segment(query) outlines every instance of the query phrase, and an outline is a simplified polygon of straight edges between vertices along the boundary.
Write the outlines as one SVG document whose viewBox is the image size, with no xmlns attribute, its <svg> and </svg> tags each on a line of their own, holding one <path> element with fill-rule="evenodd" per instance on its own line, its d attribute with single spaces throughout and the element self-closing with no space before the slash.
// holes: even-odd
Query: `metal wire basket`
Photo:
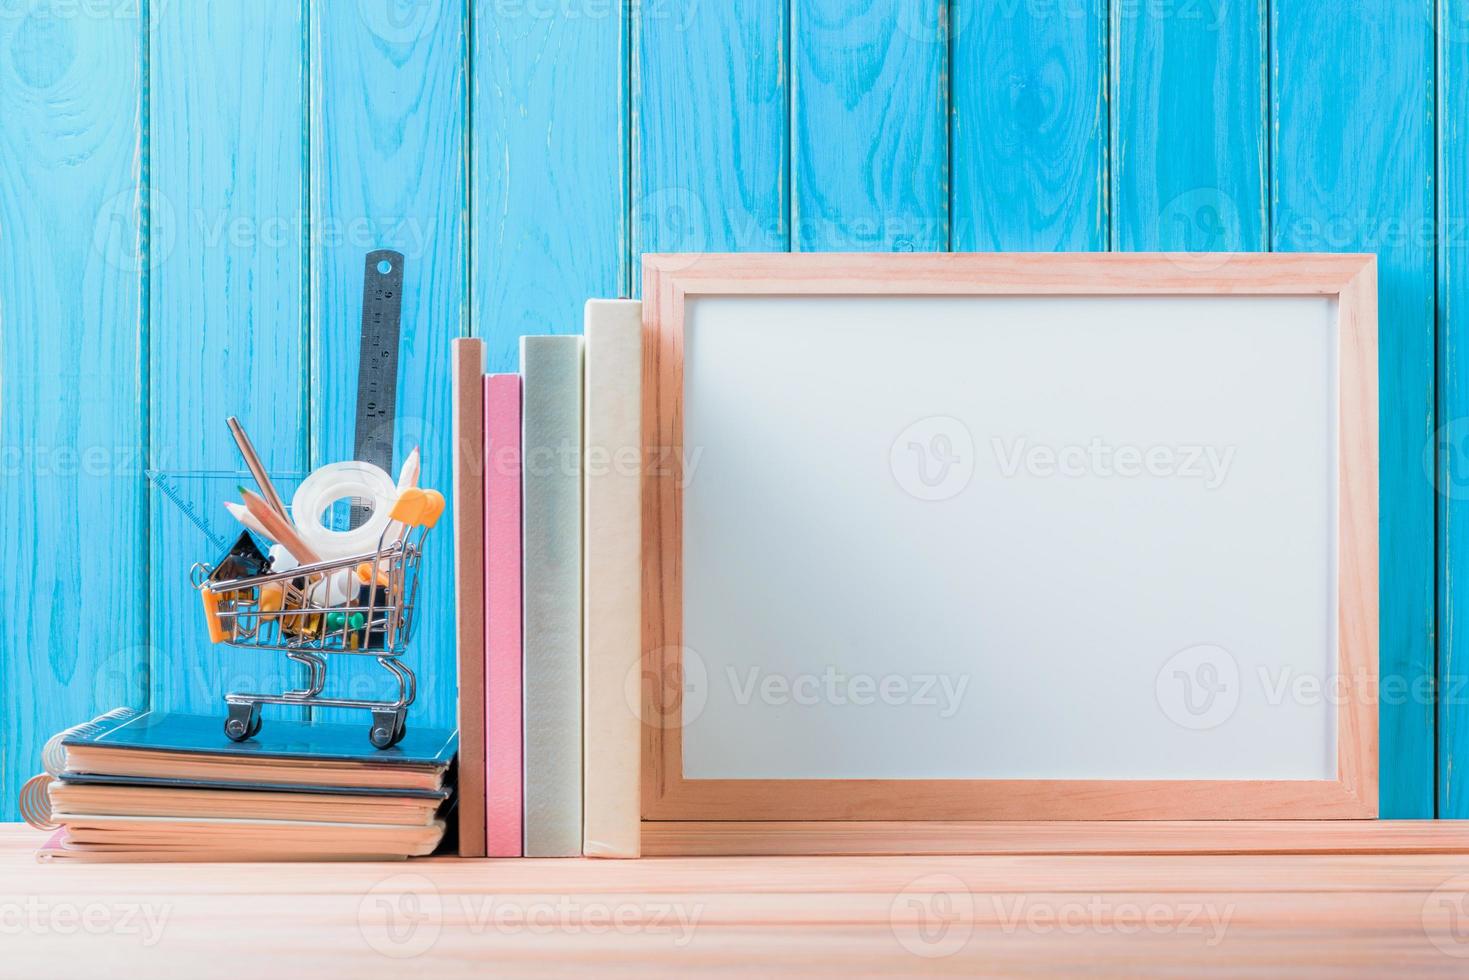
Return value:
<svg viewBox="0 0 1469 980">
<path fill-rule="evenodd" d="M 237 647 L 279 651 L 309 670 L 307 687 L 278 694 L 227 693 L 226 736 L 238 742 L 252 737 L 262 729 L 261 705 L 278 704 L 371 710 L 369 738 L 374 747 L 389 748 L 406 734 L 406 714 L 416 695 L 416 675 L 397 659 L 405 652 L 415 624 L 415 605 L 423 543 L 445 507 L 444 498 L 434 490 L 409 489 L 401 493 L 375 551 L 227 581 L 212 579 L 214 568 L 201 562 L 192 569 L 192 583 L 200 593 L 212 642 Z M 383 701 L 323 696 L 330 655 L 371 656 L 398 681 L 398 698 Z"/>
</svg>

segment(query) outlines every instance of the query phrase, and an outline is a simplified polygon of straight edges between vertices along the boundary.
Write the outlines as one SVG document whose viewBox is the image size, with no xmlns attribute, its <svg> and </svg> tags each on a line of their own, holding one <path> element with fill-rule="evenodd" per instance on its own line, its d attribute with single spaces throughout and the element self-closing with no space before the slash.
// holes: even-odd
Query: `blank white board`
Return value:
<svg viewBox="0 0 1469 980">
<path fill-rule="evenodd" d="M 1333 779 L 1337 778 L 1337 300 L 1320 296 L 714 296 L 688 297 L 683 356 L 682 776 L 689 779 Z"/>
</svg>

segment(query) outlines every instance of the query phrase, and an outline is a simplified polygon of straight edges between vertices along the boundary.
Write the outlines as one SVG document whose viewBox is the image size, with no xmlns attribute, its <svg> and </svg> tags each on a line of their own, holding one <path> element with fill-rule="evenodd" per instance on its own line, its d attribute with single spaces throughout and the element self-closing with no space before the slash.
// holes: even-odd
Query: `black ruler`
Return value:
<svg viewBox="0 0 1469 980">
<path fill-rule="evenodd" d="M 392 475 L 394 426 L 396 409 L 404 257 L 400 252 L 383 249 L 370 252 L 365 261 L 354 449 L 354 459 L 375 464 Z M 355 528 L 365 522 L 371 512 L 369 507 L 353 505 L 350 525 Z"/>
</svg>

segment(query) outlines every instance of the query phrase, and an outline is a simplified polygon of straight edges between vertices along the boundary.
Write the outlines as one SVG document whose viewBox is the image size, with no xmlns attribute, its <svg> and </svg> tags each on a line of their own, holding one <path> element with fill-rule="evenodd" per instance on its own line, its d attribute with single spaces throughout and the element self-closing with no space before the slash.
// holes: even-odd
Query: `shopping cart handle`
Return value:
<svg viewBox="0 0 1469 980">
<path fill-rule="evenodd" d="M 439 492 L 431 489 L 408 488 L 401 493 L 390 515 L 392 520 L 411 526 L 433 527 L 445 508 L 445 499 Z"/>
</svg>

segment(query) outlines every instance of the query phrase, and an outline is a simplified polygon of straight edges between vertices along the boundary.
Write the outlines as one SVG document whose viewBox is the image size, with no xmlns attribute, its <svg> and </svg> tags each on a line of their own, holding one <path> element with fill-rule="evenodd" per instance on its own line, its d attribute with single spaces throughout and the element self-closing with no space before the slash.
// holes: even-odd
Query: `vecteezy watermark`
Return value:
<svg viewBox="0 0 1469 980">
<path fill-rule="evenodd" d="M 1222 647 L 1211 644 L 1201 644 L 1188 647 L 1173 654 L 1161 666 L 1155 677 L 1155 695 L 1160 708 L 1169 719 L 1181 727 L 1193 730 L 1213 729 L 1227 722 L 1239 706 L 1241 688 L 1239 664 L 1233 655 Z"/>
<path fill-rule="evenodd" d="M 1434 947 L 1448 956 L 1458 958 L 1469 958 L 1469 875 L 1459 875 L 1446 880 L 1426 896 L 1421 912 L 1421 920 L 1424 933 Z"/>
<path fill-rule="evenodd" d="M 460 895 L 465 921 L 472 934 L 483 933 L 549 935 L 604 934 L 667 936 L 674 948 L 684 948 L 691 942 L 704 910 L 704 904 L 661 901 L 600 901 L 567 895 L 532 900 L 488 895 Z"/>
<path fill-rule="evenodd" d="M 396 44 L 410 44 L 427 35 L 438 21 L 441 10 L 449 6 L 444 0 L 358 0 L 357 4 L 360 18 L 370 31 L 384 41 Z"/>
<path fill-rule="evenodd" d="M 889 910 L 890 926 L 896 939 L 903 948 L 917 956 L 930 959 L 951 956 L 964 948 L 973 933 L 975 920 L 974 896 L 961 879 L 953 875 L 941 873 L 923 876 L 912 881 L 895 895 Z"/>
<path fill-rule="evenodd" d="M 1114 444 L 1096 436 L 1085 443 L 1045 444 L 1023 436 L 1011 438 L 992 436 L 988 445 L 1001 478 L 1121 479 L 1149 478 L 1196 481 L 1209 491 L 1223 486 L 1236 459 L 1236 446 L 1199 443 Z M 976 470 L 977 456 L 971 430 L 963 420 L 943 414 L 919 419 L 901 431 L 889 448 L 889 467 L 899 487 L 914 498 L 926 501 L 944 501 L 960 495 L 968 486 Z"/>
<path fill-rule="evenodd" d="M 1198 187 L 1176 195 L 1160 210 L 1156 230 L 1156 243 L 1165 250 L 1170 261 L 1185 272 L 1204 273 L 1215 271 L 1231 261 L 1234 253 L 1242 250 L 1244 239 L 1240 207 L 1230 194 L 1217 187 Z"/>
<path fill-rule="evenodd" d="M 160 941 L 172 912 L 172 904 L 155 905 L 150 903 L 97 901 L 86 903 L 51 901 L 33 896 L 23 900 L 0 900 L 0 936 L 53 935 L 65 936 L 79 934 L 136 937 L 143 947 L 153 947 Z"/>
<path fill-rule="evenodd" d="M 946 719 L 957 713 L 970 681 L 970 676 L 926 673 L 876 675 L 862 672 L 848 673 L 828 664 L 821 672 L 785 673 L 763 671 L 757 666 L 742 671 L 731 665 L 725 668 L 725 678 L 737 704 L 745 706 L 757 701 L 763 705 L 832 706 L 842 707 L 907 706 L 937 709 L 938 717 Z"/>
<path fill-rule="evenodd" d="M 1424 474 L 1440 495 L 1453 500 L 1469 499 L 1469 417 L 1459 417 L 1451 420 L 1438 427 L 1433 437 L 1424 447 L 1421 458 Z"/>
<path fill-rule="evenodd" d="M 1112 445 L 1095 436 L 1088 443 L 1053 446 L 1035 443 L 1021 437 L 1008 441 L 996 436 L 990 440 L 1002 477 L 1013 478 L 1022 472 L 1036 478 L 1137 478 L 1142 476 L 1200 481 L 1207 490 L 1216 489 L 1224 483 L 1235 457 L 1237 447 L 1196 444 Z"/>
<path fill-rule="evenodd" d="M 1026 895 L 995 895 L 990 896 L 993 911 L 1001 931 L 1008 935 L 1022 932 L 1038 935 L 1135 935 L 1139 933 L 1202 936 L 1204 946 L 1214 948 L 1223 941 L 1236 908 L 1234 902 L 1222 905 L 1211 902 L 1183 901 L 1173 902 L 1157 901 L 1146 903 L 1117 900 L 1114 896 L 1097 895 L 1059 900 L 1051 898 L 1039 900 Z"/>
<path fill-rule="evenodd" d="M 373 884 L 358 902 L 358 931 L 370 948 L 387 957 L 406 960 L 429 952 L 440 939 L 446 920 L 462 923 L 470 934 L 498 933 L 504 935 L 607 934 L 667 936 L 676 949 L 689 945 L 704 911 L 704 904 L 660 901 L 602 901 L 567 895 L 531 898 L 512 896 L 442 894 L 433 881 L 421 874 L 396 874 Z"/>
<path fill-rule="evenodd" d="M 1242 668 L 1238 659 L 1225 648 L 1210 643 L 1187 647 L 1167 657 L 1155 677 L 1157 703 L 1165 715 L 1179 726 L 1195 730 L 1213 729 L 1227 722 L 1244 702 L 1268 708 L 1363 705 L 1375 708 L 1385 705 L 1459 705 L 1469 703 L 1469 679 L 1459 678 L 1438 686 L 1430 673 L 1411 678 L 1396 673 L 1380 677 L 1376 670 L 1342 671 L 1316 671 L 1289 664 L 1256 663 L 1251 671 Z"/>
<path fill-rule="evenodd" d="M 931 416 L 914 422 L 897 435 L 890 447 L 889 459 L 890 469 L 898 485 L 913 498 L 926 501 L 940 501 L 950 499 L 963 492 L 973 477 L 976 457 L 972 434 L 963 421 L 951 416 Z"/>
<path fill-rule="evenodd" d="M 404 873 L 391 876 L 376 883 L 363 895 L 358 908 L 358 931 L 370 947 L 382 955 L 394 958 L 410 958 L 428 952 L 438 940 L 443 924 L 443 900 L 435 884 L 424 875 Z"/>
<path fill-rule="evenodd" d="M 649 651 L 627 671 L 624 680 L 624 696 L 629 709 L 647 725 L 664 730 L 687 726 L 698 718 L 706 706 L 709 693 L 708 671 L 703 658 L 692 647 L 672 646 Z"/>
</svg>

